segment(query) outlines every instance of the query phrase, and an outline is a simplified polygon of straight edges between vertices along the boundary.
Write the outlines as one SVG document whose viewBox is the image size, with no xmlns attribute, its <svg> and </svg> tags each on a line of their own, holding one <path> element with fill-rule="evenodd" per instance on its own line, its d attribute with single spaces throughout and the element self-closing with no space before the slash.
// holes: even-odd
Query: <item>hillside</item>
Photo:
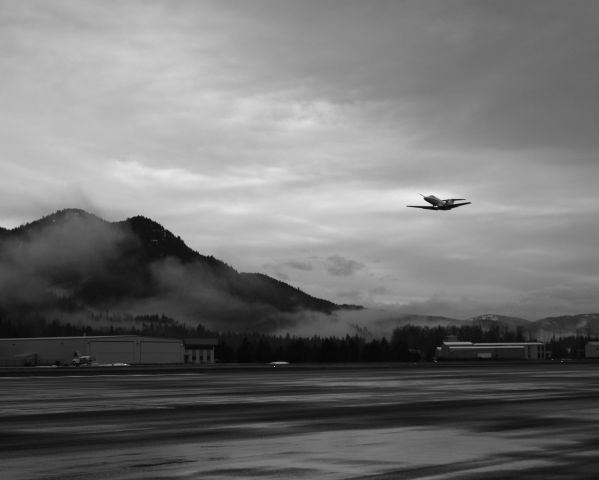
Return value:
<svg viewBox="0 0 599 480">
<path fill-rule="evenodd" d="M 545 341 L 555 338 L 573 336 L 599 337 L 599 313 L 589 313 L 587 314 L 568 315 L 543 318 L 531 321 L 523 318 L 494 314 L 485 314 L 467 319 L 458 319 L 448 317 L 429 315 L 406 314 L 395 316 L 391 315 L 376 321 L 375 325 L 381 330 L 391 331 L 396 328 L 408 325 L 422 328 L 455 327 L 456 329 L 472 327 L 478 327 L 484 332 L 494 331 L 499 332 L 510 332 L 517 333 L 525 339 L 534 339 Z"/>
<path fill-rule="evenodd" d="M 139 216 L 112 223 L 82 210 L 69 208 L 11 230 L 0 229 L 0 308 L 4 314 L 24 318 L 39 315 L 52 316 L 83 322 L 98 312 L 118 312 L 137 315 L 162 314 L 194 323 L 199 322 L 217 330 L 232 329 L 264 330 L 274 326 L 296 322 L 303 312 L 331 313 L 352 306 L 339 306 L 329 301 L 317 298 L 285 283 L 259 273 L 240 273 L 230 266 L 211 256 L 204 256 L 190 248 L 178 237 L 153 220 Z"/>
<path fill-rule="evenodd" d="M 563 316 L 549 317 L 537 320 L 533 322 L 533 327 L 538 331 L 543 333 L 545 338 L 564 336 L 568 335 L 591 336 L 599 336 L 599 313 L 586 313 L 588 314 L 567 315 Z"/>
</svg>

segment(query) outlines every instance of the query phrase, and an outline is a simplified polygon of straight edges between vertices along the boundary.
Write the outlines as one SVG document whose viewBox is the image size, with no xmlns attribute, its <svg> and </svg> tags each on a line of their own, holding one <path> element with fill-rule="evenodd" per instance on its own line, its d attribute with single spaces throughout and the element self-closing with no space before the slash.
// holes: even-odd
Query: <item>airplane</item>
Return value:
<svg viewBox="0 0 599 480">
<path fill-rule="evenodd" d="M 284 366 L 289 365 L 289 362 L 285 361 L 273 361 L 268 364 L 276 368 L 278 366 Z"/>
<path fill-rule="evenodd" d="M 409 205 L 406 207 L 417 208 L 432 210 L 450 210 L 457 207 L 470 204 L 472 202 L 456 203 L 454 202 L 458 201 L 462 201 L 466 199 L 448 199 L 442 200 L 433 195 L 425 196 L 420 194 L 424 199 L 433 206 L 417 206 Z"/>
<path fill-rule="evenodd" d="M 95 362 L 95 358 L 93 356 L 87 355 L 81 355 L 80 351 L 75 351 L 73 357 L 72 361 L 72 365 L 78 367 L 84 365 L 90 365 Z"/>
</svg>

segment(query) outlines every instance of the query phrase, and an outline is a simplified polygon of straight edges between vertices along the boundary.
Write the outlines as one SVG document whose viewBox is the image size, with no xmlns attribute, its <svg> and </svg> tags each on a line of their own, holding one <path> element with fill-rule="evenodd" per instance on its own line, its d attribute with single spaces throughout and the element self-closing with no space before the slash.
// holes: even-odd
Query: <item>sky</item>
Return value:
<svg viewBox="0 0 599 480">
<path fill-rule="evenodd" d="M 112 222 L 142 214 L 162 224 L 196 251 L 219 258 L 240 271 L 265 273 L 321 298 L 392 312 L 469 317 L 487 312 L 529 318 L 599 311 L 599 63 L 599 3 L 593 0 L 477 0 L 268 0 L 184 1 L 0 0 L 0 225 L 9 229 L 64 208 L 82 208 Z M 442 213 L 405 207 L 424 203 L 419 193 L 446 198 L 465 198 L 473 204 Z"/>
</svg>

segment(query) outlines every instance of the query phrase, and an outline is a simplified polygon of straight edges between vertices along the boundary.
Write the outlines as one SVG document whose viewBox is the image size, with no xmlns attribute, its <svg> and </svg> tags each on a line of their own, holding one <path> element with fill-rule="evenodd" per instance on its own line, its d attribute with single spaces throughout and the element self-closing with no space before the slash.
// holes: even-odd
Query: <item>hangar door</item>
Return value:
<svg viewBox="0 0 599 480">
<path fill-rule="evenodd" d="M 164 364 L 183 363 L 183 348 L 181 342 L 168 342 L 162 341 L 158 342 L 149 340 L 142 340 L 140 343 L 140 351 L 141 363 L 148 364 Z"/>
<path fill-rule="evenodd" d="M 124 341 L 90 341 L 90 354 L 100 363 L 126 363 L 131 364 L 136 363 L 135 352 L 135 340 L 126 340 Z"/>
</svg>

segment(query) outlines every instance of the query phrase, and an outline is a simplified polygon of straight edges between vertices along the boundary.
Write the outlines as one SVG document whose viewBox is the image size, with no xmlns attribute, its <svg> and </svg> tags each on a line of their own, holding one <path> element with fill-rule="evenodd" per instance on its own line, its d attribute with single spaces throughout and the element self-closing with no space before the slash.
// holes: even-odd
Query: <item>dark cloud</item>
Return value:
<svg viewBox="0 0 599 480">
<path fill-rule="evenodd" d="M 594 59 L 599 55 L 599 6 L 591 0 L 566 6 L 559 0 L 524 2 L 507 1 L 501 3 L 461 1 L 453 2 L 423 1 L 399 2 L 384 1 L 366 2 L 304 2 L 299 3 L 269 2 L 235 3 L 232 9 L 248 21 L 231 36 L 235 46 L 246 53 L 248 72 L 262 86 L 276 84 L 329 99 L 336 103 L 361 103 L 372 112 L 371 120 L 377 123 L 400 123 L 409 116 L 413 135 L 430 146 L 432 141 L 465 149 L 480 148 L 572 148 L 597 147 L 597 71 Z"/>
<path fill-rule="evenodd" d="M 314 268 L 310 262 L 298 261 L 290 261 L 286 264 L 291 268 L 297 270 L 306 271 L 310 271 Z"/>
<path fill-rule="evenodd" d="M 392 293 L 387 287 L 380 285 L 370 289 L 369 292 L 372 295 L 387 295 L 391 293 Z"/>
<path fill-rule="evenodd" d="M 346 277 L 351 275 L 360 269 L 364 268 L 364 264 L 358 262 L 338 255 L 334 255 L 327 258 L 327 262 L 326 266 L 327 270 L 331 275 L 335 276 Z"/>
</svg>

